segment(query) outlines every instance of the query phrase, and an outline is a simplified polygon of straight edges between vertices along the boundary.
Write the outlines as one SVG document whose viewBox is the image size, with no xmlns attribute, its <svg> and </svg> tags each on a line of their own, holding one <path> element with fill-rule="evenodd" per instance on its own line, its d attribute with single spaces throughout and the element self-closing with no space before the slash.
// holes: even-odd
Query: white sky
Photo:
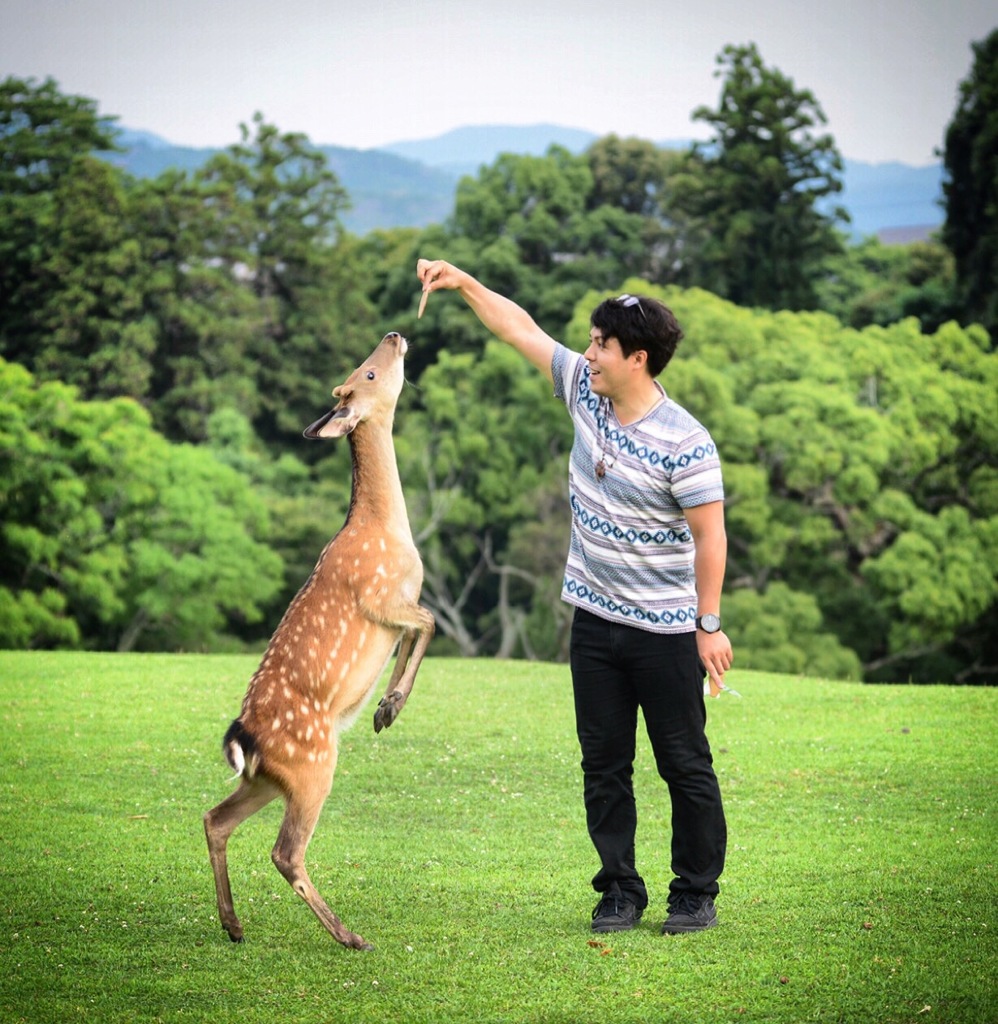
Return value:
<svg viewBox="0 0 998 1024">
<path fill-rule="evenodd" d="M 972 66 L 971 45 L 998 27 L 998 8 L 992 0 L 638 0 L 625 5 L 599 0 L 101 0 L 0 0 L 0 77 L 54 77 L 62 91 L 95 99 L 102 115 L 118 115 L 123 126 L 154 132 L 177 144 L 220 147 L 238 140 L 238 126 L 259 111 L 282 131 L 303 131 L 313 143 L 367 148 L 401 140 L 427 138 L 464 125 L 545 123 L 656 140 L 707 136 L 706 126 L 689 120 L 696 105 L 716 107 L 720 88 L 713 61 L 724 45 L 756 42 L 764 61 L 814 93 L 829 119 L 828 127 L 843 155 L 856 160 L 931 163 L 956 106 L 957 88 Z"/>
</svg>

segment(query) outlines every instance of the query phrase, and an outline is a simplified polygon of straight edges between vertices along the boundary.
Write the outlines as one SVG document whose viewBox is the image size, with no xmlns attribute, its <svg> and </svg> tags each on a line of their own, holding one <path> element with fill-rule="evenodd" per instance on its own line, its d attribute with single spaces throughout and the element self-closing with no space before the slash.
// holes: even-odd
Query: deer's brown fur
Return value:
<svg viewBox="0 0 998 1024">
<path fill-rule="evenodd" d="M 236 791 L 205 815 L 204 824 L 215 882 L 220 922 L 233 941 L 242 941 L 243 930 L 233 906 L 226 859 L 227 839 L 241 822 L 277 797 L 285 801 L 285 815 L 271 856 L 278 870 L 338 941 L 351 948 L 370 948 L 363 938 L 347 929 L 318 893 L 305 870 L 304 855 L 332 782 L 337 760 L 337 736 L 361 711 L 398 643 L 397 661 L 374 718 L 375 731 L 391 725 L 405 703 L 435 626 L 430 612 L 418 604 L 423 571 L 409 526 L 391 435 L 396 403 L 403 384 L 404 338 L 394 333 L 387 335 L 371 355 L 333 394 L 339 405 L 304 432 L 310 438 L 349 436 L 353 463 L 353 487 L 347 521 L 322 552 L 311 575 L 288 607 L 247 690 L 239 717 L 231 725 L 223 741 L 224 754 L 241 779 Z"/>
</svg>

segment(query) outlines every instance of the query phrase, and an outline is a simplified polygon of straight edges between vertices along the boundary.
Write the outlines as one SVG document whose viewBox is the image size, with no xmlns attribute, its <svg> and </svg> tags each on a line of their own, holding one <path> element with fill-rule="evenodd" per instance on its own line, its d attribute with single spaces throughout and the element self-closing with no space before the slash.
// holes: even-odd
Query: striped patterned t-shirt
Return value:
<svg viewBox="0 0 998 1024">
<path fill-rule="evenodd" d="M 662 391 L 663 400 L 641 420 L 625 427 L 617 421 L 610 401 L 591 392 L 589 366 L 583 356 L 557 344 L 552 362 L 555 396 L 565 403 L 574 421 L 575 432 L 569 471 L 569 494 L 572 518 L 570 545 L 562 592 L 562 600 L 600 616 L 658 633 L 680 633 L 695 630 L 696 600 L 693 539 L 682 509 L 724 499 L 719 458 L 712 438 L 700 423 Z M 597 478 L 596 466 L 602 460 L 606 471 Z"/>
</svg>

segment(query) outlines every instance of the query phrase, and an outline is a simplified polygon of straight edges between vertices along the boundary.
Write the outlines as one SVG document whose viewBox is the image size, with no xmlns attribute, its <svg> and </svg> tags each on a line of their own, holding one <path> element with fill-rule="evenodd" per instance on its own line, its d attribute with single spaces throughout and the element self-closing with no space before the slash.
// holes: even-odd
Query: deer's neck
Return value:
<svg viewBox="0 0 998 1024">
<path fill-rule="evenodd" d="M 409 534 L 410 530 L 392 437 L 391 421 L 385 426 L 368 421 L 358 426 L 349 436 L 352 459 L 352 491 L 348 521 L 356 522 L 379 522 L 386 528 L 391 528 Z"/>
</svg>

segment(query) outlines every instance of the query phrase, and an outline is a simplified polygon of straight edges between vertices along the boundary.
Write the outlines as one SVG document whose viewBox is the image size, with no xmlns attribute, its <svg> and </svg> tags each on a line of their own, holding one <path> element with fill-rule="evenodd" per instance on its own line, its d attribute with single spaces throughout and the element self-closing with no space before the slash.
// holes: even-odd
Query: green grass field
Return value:
<svg viewBox="0 0 998 1024">
<path fill-rule="evenodd" d="M 376 945 L 371 954 L 345 950 L 331 939 L 270 864 L 281 809 L 276 803 L 245 823 L 230 842 L 230 872 L 247 941 L 233 945 L 219 928 L 200 816 L 232 788 L 219 741 L 240 703 L 255 657 L 0 653 L 0 1020 L 7 1022 L 133 1021 L 346 1022 L 787 1022 L 987 1022 L 997 1020 L 995 749 L 998 690 L 856 685 L 736 671 L 728 681 L 745 696 L 709 702 L 709 730 L 729 821 L 729 857 L 718 905 L 721 926 L 693 936 L 661 936 L 669 873 L 667 796 L 644 741 L 635 772 L 639 811 L 638 859 L 653 901 L 635 932 L 596 937 L 589 930 L 595 860 L 585 832 L 568 668 L 518 662 L 427 660 L 405 711 L 391 729 L 375 737 L 367 711 L 343 740 L 338 775 L 307 856 L 312 879 L 344 922 Z"/>
</svg>

